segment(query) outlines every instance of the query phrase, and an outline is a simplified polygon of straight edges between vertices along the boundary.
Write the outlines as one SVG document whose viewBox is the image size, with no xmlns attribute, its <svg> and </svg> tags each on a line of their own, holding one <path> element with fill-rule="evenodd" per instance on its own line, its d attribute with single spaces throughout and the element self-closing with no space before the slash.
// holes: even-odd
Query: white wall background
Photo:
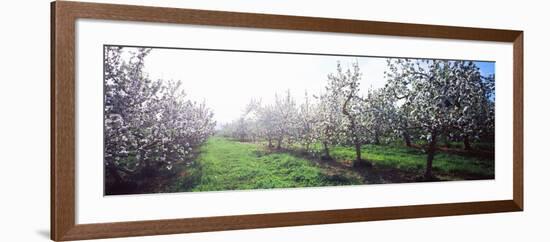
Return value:
<svg viewBox="0 0 550 242">
<path fill-rule="evenodd" d="M 109 2 L 206 9 L 359 19 L 513 29 L 525 30 L 525 211 L 521 213 L 509 213 L 343 224 L 264 229 L 116 239 L 110 241 L 353 241 L 379 240 L 390 241 L 500 241 L 523 240 L 546 241 L 550 236 L 547 232 L 550 200 L 547 177 L 550 169 L 550 159 L 547 153 L 550 134 L 548 122 L 549 111 L 547 97 L 550 86 L 547 64 L 550 40 L 548 6 L 544 6 L 544 1 L 475 1 L 465 0 L 449 2 L 441 1 L 409 1 L 405 0 L 365 1 L 340 0 L 336 1 L 274 0 L 254 1 L 238 0 L 226 1 L 204 0 L 200 1 L 136 0 L 112 1 L 96 0 L 103 2 Z M 47 241 L 49 237 L 49 55 L 49 0 L 44 0 L 6 2 L 0 8 L 0 189 L 0 241 Z"/>
</svg>

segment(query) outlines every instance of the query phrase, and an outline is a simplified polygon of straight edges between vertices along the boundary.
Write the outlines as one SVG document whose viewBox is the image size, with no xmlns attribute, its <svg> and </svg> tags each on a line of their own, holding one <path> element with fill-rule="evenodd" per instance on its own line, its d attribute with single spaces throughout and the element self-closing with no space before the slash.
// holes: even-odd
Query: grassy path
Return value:
<svg viewBox="0 0 550 242">
<path fill-rule="evenodd" d="M 202 176 L 197 186 L 193 188 L 193 191 L 237 190 L 246 189 L 285 188 L 292 187 L 306 187 L 330 185 L 339 185 L 333 182 L 323 173 L 322 169 L 305 159 L 297 157 L 287 153 L 268 153 L 258 144 L 236 142 L 217 137 L 212 137 L 202 149 L 202 154 L 198 157 L 198 161 L 202 166 Z"/>
<path fill-rule="evenodd" d="M 201 149 L 196 164 L 188 167 L 182 167 L 180 175 L 171 186 L 169 190 L 173 192 L 190 191 L 212 191 L 281 188 L 330 186 L 339 185 L 413 182 L 423 175 L 426 156 L 421 150 L 413 148 L 390 146 L 364 145 L 362 153 L 367 160 L 372 163 L 372 167 L 365 169 L 356 169 L 350 165 L 356 154 L 352 148 L 339 146 L 332 147 L 330 151 L 334 161 L 321 161 L 309 156 L 305 156 L 299 152 L 287 151 L 276 152 L 267 150 L 265 145 L 254 143 L 243 143 L 219 137 L 211 137 Z M 434 171 L 441 180 L 491 179 L 494 175 L 494 161 L 441 152 L 437 153 L 434 162 Z"/>
<path fill-rule="evenodd" d="M 426 155 L 421 149 L 398 146 L 364 145 L 362 149 L 363 158 L 374 164 L 375 172 L 381 173 L 378 178 L 371 177 L 371 183 L 384 183 L 407 182 L 415 179 L 414 177 L 422 176 L 426 165 Z M 489 179 L 494 177 L 494 157 L 488 158 L 470 157 L 465 155 L 461 155 L 438 151 L 435 156 L 433 164 L 434 171 L 439 178 L 445 180 Z M 331 154 L 334 159 L 350 163 L 355 157 L 355 151 L 347 147 L 338 146 L 331 149 Z M 376 175 L 371 171 L 371 175 Z"/>
</svg>

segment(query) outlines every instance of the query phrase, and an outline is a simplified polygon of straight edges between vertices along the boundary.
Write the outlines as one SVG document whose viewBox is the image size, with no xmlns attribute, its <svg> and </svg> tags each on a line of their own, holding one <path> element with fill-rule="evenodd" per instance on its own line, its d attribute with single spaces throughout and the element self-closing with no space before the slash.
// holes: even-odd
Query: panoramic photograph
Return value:
<svg viewBox="0 0 550 242">
<path fill-rule="evenodd" d="M 104 45 L 103 51 L 104 119 L 103 141 L 104 195 L 248 190 L 258 189 L 321 187 L 332 186 L 480 180 L 495 179 L 494 145 L 495 127 L 495 61 L 432 59 L 425 57 L 388 57 L 318 53 L 293 53 L 258 51 Z"/>
</svg>

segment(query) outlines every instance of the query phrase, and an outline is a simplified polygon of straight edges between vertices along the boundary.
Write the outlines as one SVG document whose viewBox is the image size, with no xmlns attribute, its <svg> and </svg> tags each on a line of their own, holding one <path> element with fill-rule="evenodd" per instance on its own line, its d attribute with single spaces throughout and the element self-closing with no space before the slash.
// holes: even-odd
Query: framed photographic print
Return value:
<svg viewBox="0 0 550 242">
<path fill-rule="evenodd" d="M 72 240 L 335 223 L 517 211 L 523 211 L 523 31 L 518 31 L 337 19 L 57 1 L 52 3 L 51 150 L 51 240 Z"/>
</svg>

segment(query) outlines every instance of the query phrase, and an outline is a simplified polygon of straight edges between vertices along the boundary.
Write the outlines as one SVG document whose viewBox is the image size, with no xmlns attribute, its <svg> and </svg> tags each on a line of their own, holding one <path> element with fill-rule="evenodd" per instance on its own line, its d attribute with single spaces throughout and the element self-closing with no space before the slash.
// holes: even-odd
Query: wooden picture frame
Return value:
<svg viewBox="0 0 550 242">
<path fill-rule="evenodd" d="M 427 217 L 519 211 L 523 211 L 523 32 L 519 31 L 397 23 L 336 19 L 243 13 L 152 7 L 56 1 L 51 3 L 51 239 L 56 241 L 167 234 L 290 226 Z M 513 43 L 513 199 L 507 200 L 402 206 L 315 211 L 177 219 L 89 224 L 76 224 L 75 219 L 75 120 L 75 21 L 82 18 L 94 19 L 221 26 L 363 34 L 468 40 L 491 41 Z"/>
</svg>

